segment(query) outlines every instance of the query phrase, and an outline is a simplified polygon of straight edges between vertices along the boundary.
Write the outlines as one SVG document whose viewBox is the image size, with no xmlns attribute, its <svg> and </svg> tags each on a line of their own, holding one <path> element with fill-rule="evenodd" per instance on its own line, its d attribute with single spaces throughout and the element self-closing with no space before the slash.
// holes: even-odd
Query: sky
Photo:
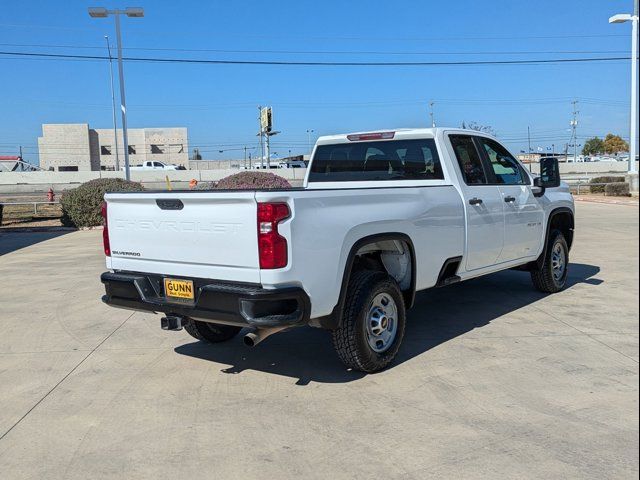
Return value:
<svg viewBox="0 0 640 480">
<path fill-rule="evenodd" d="M 609 15 L 631 12 L 633 0 L 540 0 L 528 2 L 508 0 L 394 1 L 241 1 L 139 1 L 130 5 L 96 1 L 4 1 L 0 14 L 0 66 L 0 155 L 15 155 L 21 145 L 26 160 L 37 163 L 37 140 L 43 123 L 87 123 L 93 128 L 113 127 L 108 61 L 102 60 L 15 57 L 5 52 L 106 56 L 105 34 L 115 43 L 114 18 L 94 19 L 87 15 L 88 6 L 120 7 L 139 6 L 145 8 L 145 18 L 122 18 L 124 56 L 150 58 L 273 61 L 366 62 L 451 62 L 618 57 L 630 56 L 630 23 L 608 25 Z M 578 99 L 578 140 L 611 132 L 628 139 L 630 70 L 629 61 L 520 65 L 334 66 L 261 65 L 124 62 L 128 128 L 186 126 L 189 132 L 189 149 L 199 148 L 204 159 L 242 158 L 244 146 L 257 148 L 257 105 L 271 105 L 277 134 L 271 150 L 281 156 L 306 153 L 308 141 L 320 135 L 358 131 L 430 126 L 429 105 L 431 101 L 437 126 L 455 126 L 472 122 L 490 126 L 514 153 L 528 149 L 528 126 L 533 150 L 562 147 L 570 139 L 571 100 Z"/>
</svg>

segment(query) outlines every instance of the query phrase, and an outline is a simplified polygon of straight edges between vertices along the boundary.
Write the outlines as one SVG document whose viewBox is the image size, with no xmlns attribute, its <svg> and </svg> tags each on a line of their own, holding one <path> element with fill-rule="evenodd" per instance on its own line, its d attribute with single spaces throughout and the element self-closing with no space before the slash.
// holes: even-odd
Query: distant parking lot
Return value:
<svg viewBox="0 0 640 480">
<path fill-rule="evenodd" d="M 369 376 L 345 370 L 335 355 L 326 332 L 307 328 L 275 335 L 254 349 L 243 348 L 240 337 L 216 347 L 198 343 L 185 333 L 161 331 L 158 316 L 108 308 L 101 303 L 102 288 L 98 275 L 105 270 L 99 231 L 40 233 L 0 233 L 0 306 L 0 478 L 221 478 L 335 479 L 358 478 L 418 479 L 431 478 L 638 478 L 638 206 L 579 203 L 569 289 L 551 297 L 533 291 L 528 274 L 510 271 L 419 294 L 398 360 L 384 372 Z"/>
</svg>

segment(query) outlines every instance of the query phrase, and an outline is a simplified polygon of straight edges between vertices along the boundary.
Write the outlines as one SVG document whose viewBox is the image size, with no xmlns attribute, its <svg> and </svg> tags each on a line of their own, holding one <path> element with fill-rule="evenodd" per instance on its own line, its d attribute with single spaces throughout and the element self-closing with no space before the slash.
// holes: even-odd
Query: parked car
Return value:
<svg viewBox="0 0 640 480">
<path fill-rule="evenodd" d="M 414 304 L 416 291 L 449 285 L 502 270 L 515 269 L 530 272 L 534 287 L 550 294 L 565 288 L 574 233 L 574 202 L 567 185 L 560 182 L 557 158 L 542 159 L 540 177 L 533 177 L 513 155 L 492 136 L 467 130 L 432 128 L 334 135 L 318 138 L 302 188 L 279 190 L 138 192 L 105 194 L 104 246 L 108 271 L 101 278 L 107 291 L 102 301 L 115 307 L 162 313 L 161 327 L 170 330 L 185 328 L 194 338 L 213 343 L 229 340 L 247 326 L 253 329 L 243 339 L 251 347 L 277 331 L 305 325 L 330 330 L 338 356 L 350 368 L 372 373 L 386 367 L 396 356 L 405 333 L 406 311 Z"/>
<path fill-rule="evenodd" d="M 278 164 L 278 168 L 306 168 L 306 165 L 304 161 L 300 160 L 294 160 L 290 161 L 280 162 Z"/>
<path fill-rule="evenodd" d="M 269 163 L 269 165 L 267 165 L 266 161 L 263 163 L 255 163 L 252 167 L 252 169 L 258 169 L 256 170 L 267 169 L 275 169 L 279 168 L 278 163 L 274 161 Z"/>
</svg>

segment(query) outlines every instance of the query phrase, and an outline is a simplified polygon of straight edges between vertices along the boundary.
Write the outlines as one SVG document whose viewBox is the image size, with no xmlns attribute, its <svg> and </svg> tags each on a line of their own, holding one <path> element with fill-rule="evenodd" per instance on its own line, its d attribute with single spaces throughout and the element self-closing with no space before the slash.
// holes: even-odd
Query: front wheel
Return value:
<svg viewBox="0 0 640 480">
<path fill-rule="evenodd" d="M 405 307 L 402 294 L 396 282 L 386 273 L 364 270 L 355 272 L 349 282 L 341 324 L 333 333 L 333 343 L 339 357 L 346 366 L 356 370 L 371 373 L 384 369 L 395 357 L 400 347 L 405 329 Z"/>
<path fill-rule="evenodd" d="M 217 324 L 206 322 L 198 321 L 191 319 L 187 319 L 187 321 L 184 325 L 185 330 L 194 338 L 211 343 L 217 343 L 229 340 L 235 336 L 241 329 L 241 327 Z"/>
<path fill-rule="evenodd" d="M 569 260 L 569 249 L 564 235 L 558 230 L 555 230 L 550 233 L 542 267 L 531 272 L 532 281 L 536 289 L 545 293 L 556 293 L 564 289 L 566 284 L 568 272 Z"/>
</svg>

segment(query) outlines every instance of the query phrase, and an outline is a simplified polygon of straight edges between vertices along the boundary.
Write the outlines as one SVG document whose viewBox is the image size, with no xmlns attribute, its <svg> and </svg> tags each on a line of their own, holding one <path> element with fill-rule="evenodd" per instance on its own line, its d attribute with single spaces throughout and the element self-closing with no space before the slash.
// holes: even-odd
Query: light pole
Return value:
<svg viewBox="0 0 640 480">
<path fill-rule="evenodd" d="M 639 13 L 638 8 L 639 0 L 634 0 L 634 14 L 618 14 L 609 18 L 609 23 L 623 23 L 631 20 L 632 26 L 631 70 L 631 92 L 630 131 L 629 163 L 628 170 L 628 174 L 637 174 L 635 159 L 637 152 L 637 144 L 638 138 L 637 134 L 638 124 L 638 51 L 638 25 Z"/>
<path fill-rule="evenodd" d="M 310 155 L 311 153 L 311 134 L 315 132 L 314 131 L 313 129 L 307 129 L 306 132 L 308 136 L 308 151 Z"/>
<path fill-rule="evenodd" d="M 129 156 L 128 147 L 128 141 L 126 117 L 126 111 L 125 90 L 122 57 L 122 48 L 120 24 L 120 16 L 125 15 L 132 18 L 139 18 L 144 16 L 144 12 L 142 8 L 136 7 L 129 7 L 124 10 L 115 9 L 111 10 L 101 7 L 91 7 L 87 10 L 92 18 L 105 18 L 112 14 L 115 19 L 118 59 L 119 81 L 122 119 L 123 141 L 125 172 L 125 176 L 126 180 L 130 180 Z"/>
<path fill-rule="evenodd" d="M 112 59 L 110 47 L 109 39 L 107 35 L 104 36 L 107 45 L 109 61 L 110 85 L 111 92 L 112 106 L 113 127 L 114 131 L 114 144 L 116 159 L 115 166 L 115 170 L 120 171 L 118 147 L 117 130 L 116 114 L 115 99 L 114 82 L 112 64 Z"/>
<path fill-rule="evenodd" d="M 430 113 L 431 123 L 431 127 L 434 128 L 436 127 L 435 119 L 434 117 L 434 113 L 433 109 L 435 102 L 431 101 L 429 104 Z"/>
</svg>

